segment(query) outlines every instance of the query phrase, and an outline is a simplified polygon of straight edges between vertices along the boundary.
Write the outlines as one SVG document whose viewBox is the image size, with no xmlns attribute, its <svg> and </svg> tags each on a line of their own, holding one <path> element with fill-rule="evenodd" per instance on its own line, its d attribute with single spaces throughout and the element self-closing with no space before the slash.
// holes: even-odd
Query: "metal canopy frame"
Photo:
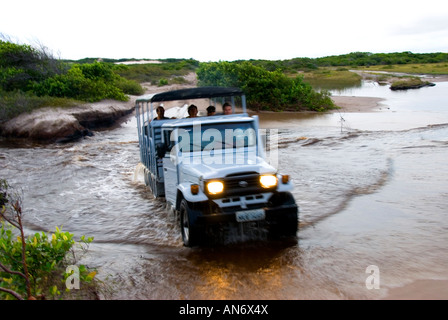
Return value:
<svg viewBox="0 0 448 320">
<path fill-rule="evenodd" d="M 207 86 L 205 87 L 199 87 L 176 90 L 142 96 L 136 99 L 136 110 L 140 110 L 139 105 L 142 104 L 141 109 L 146 110 L 148 122 L 153 120 L 153 102 L 160 102 L 207 98 L 215 102 L 215 98 L 225 98 L 230 97 L 233 112 L 235 112 L 235 96 L 240 96 L 244 115 L 246 112 L 246 98 L 244 93 L 241 89 L 234 87 L 219 87 Z"/>
<path fill-rule="evenodd" d="M 181 100 L 195 99 L 206 98 L 227 97 L 234 96 L 241 96 L 245 94 L 241 89 L 233 87 L 216 87 L 208 86 L 206 87 L 201 87 L 191 88 L 169 91 L 151 95 L 143 96 L 135 100 L 138 102 L 159 102 Z"/>
</svg>

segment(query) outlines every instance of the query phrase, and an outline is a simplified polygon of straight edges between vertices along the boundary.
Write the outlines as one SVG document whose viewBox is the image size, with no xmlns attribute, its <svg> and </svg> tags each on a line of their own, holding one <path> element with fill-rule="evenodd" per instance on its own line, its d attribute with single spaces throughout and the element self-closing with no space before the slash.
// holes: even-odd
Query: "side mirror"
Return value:
<svg viewBox="0 0 448 320">
<path fill-rule="evenodd" d="M 164 157 L 167 150 L 166 145 L 162 143 L 158 143 L 156 146 L 156 151 L 158 158 L 162 158 Z"/>
</svg>

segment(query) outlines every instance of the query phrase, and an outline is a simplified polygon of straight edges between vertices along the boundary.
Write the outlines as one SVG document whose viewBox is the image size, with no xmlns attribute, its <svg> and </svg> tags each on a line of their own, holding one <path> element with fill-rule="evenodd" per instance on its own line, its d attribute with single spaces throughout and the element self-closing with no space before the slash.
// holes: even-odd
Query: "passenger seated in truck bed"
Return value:
<svg viewBox="0 0 448 320">
<path fill-rule="evenodd" d="M 163 107 L 161 106 L 160 106 L 156 108 L 157 117 L 153 119 L 156 120 L 162 120 L 169 119 L 169 118 L 164 116 L 165 111 Z"/>
<path fill-rule="evenodd" d="M 212 116 L 216 114 L 216 108 L 214 106 L 210 106 L 208 107 L 207 108 L 207 116 Z"/>
<path fill-rule="evenodd" d="M 188 108 L 188 112 L 189 116 L 186 118 L 192 118 L 197 117 L 198 111 L 197 106 L 196 106 L 192 104 Z"/>
</svg>

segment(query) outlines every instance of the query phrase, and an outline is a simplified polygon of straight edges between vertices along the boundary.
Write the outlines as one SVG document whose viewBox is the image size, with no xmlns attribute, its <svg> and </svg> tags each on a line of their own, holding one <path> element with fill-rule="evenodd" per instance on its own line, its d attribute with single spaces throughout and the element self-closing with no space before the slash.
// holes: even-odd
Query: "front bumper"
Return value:
<svg viewBox="0 0 448 320">
<path fill-rule="evenodd" d="M 264 221 L 268 223 L 277 223 L 289 221 L 298 221 L 298 206 L 295 204 L 289 204 L 287 205 L 282 205 L 274 207 L 269 207 L 259 208 L 264 210 L 264 219 L 254 221 Z M 207 225 L 218 224 L 223 223 L 238 222 L 236 216 L 236 211 L 206 214 L 202 214 L 202 212 L 196 212 L 196 220 L 199 225 Z"/>
</svg>

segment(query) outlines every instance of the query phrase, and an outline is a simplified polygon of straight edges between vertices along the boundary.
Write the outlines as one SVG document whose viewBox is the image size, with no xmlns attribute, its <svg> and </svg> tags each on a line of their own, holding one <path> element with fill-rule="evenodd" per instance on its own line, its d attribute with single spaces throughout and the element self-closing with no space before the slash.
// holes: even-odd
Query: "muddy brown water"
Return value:
<svg viewBox="0 0 448 320">
<path fill-rule="evenodd" d="M 262 127 L 277 130 L 279 138 L 278 166 L 281 173 L 291 174 L 295 187 L 293 194 L 300 209 L 300 228 L 297 239 L 290 241 L 268 241 L 261 235 L 230 233 L 223 244 L 198 248 L 183 248 L 178 225 L 166 210 L 164 201 L 153 199 L 142 179 L 135 120 L 132 116 L 118 128 L 99 132 L 76 143 L 45 145 L 15 145 L 3 140 L 0 152 L 0 174 L 14 187 L 22 190 L 27 232 L 51 231 L 58 226 L 79 236 L 92 236 L 96 239 L 80 262 L 99 270 L 98 276 L 109 288 L 102 293 L 103 299 L 381 299 L 392 288 L 402 286 L 418 279 L 448 279 L 448 215 L 448 101 L 446 97 L 447 83 L 441 82 L 435 87 L 397 97 L 384 92 L 385 104 L 390 108 L 380 112 L 358 114 L 340 113 L 325 115 L 260 115 Z M 377 266 L 379 289 L 368 289 L 369 266 Z M 441 91 L 438 101 L 432 98 Z M 415 98 L 420 94 L 430 98 Z"/>
</svg>

